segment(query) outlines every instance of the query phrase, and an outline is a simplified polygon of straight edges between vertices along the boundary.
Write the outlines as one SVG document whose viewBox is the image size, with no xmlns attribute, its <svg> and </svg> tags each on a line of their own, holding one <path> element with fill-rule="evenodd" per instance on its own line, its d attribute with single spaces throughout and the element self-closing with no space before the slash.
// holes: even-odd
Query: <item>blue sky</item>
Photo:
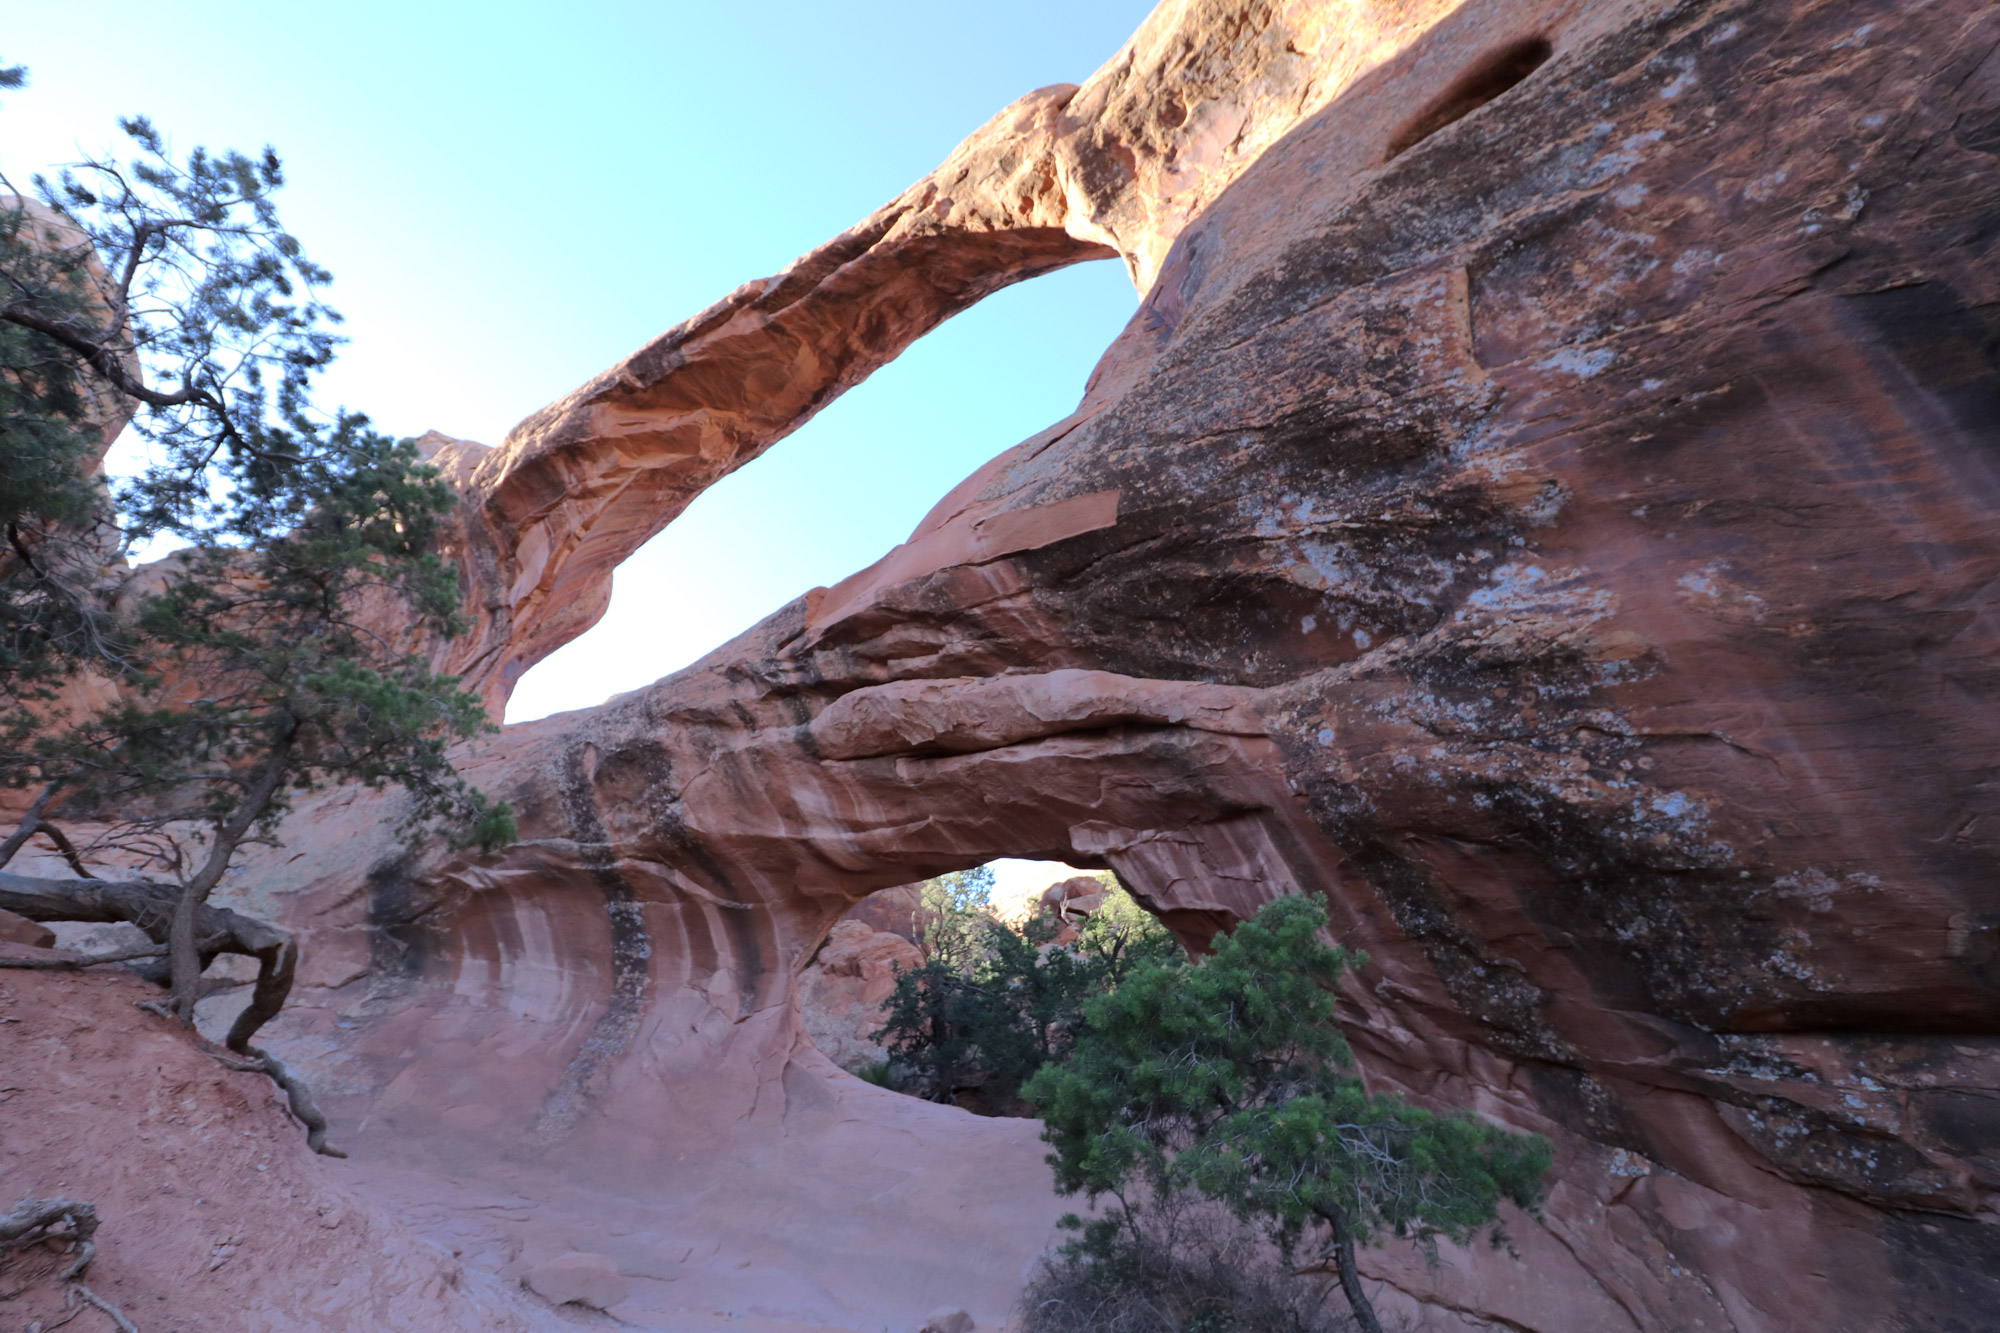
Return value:
<svg viewBox="0 0 2000 1333">
<path fill-rule="evenodd" d="M 770 273 L 892 198 L 1007 102 L 1043 84 L 1081 81 L 1114 53 L 1152 6 L 1144 0 L 713 4 L 142 4 L 111 0 L 90 5 L 16 4 L 0 34 L 0 60 L 30 66 L 29 89 L 0 98 L 0 163 L 14 179 L 114 140 L 117 115 L 147 113 L 178 147 L 278 147 L 290 177 L 281 211 L 315 258 L 333 270 L 351 344 L 326 380 L 327 399 L 362 409 L 398 435 L 435 429 L 495 444 L 515 421 L 746 280 Z M 902 540 L 935 499 L 984 460 L 1070 411 L 1094 362 L 1137 304 L 1120 264 L 1104 260 L 1003 291 L 945 326 L 701 500 L 621 569 L 605 622 L 523 678 L 509 720 L 591 705 L 691 662 L 808 587 L 837 580 Z"/>
</svg>

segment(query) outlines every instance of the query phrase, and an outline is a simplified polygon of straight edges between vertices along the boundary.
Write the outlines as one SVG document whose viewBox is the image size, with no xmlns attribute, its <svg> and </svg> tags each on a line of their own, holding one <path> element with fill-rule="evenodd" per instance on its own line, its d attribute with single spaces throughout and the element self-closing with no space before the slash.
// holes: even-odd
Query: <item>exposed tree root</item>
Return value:
<svg viewBox="0 0 2000 1333">
<path fill-rule="evenodd" d="M 30 1245 L 46 1242 L 66 1242 L 71 1248 L 71 1261 L 58 1276 L 65 1289 L 65 1305 L 72 1313 L 50 1328 L 67 1324 L 84 1305 L 105 1313 L 122 1333 L 139 1333 L 135 1325 L 114 1305 L 98 1296 L 82 1279 L 95 1253 L 93 1237 L 100 1223 L 94 1205 L 84 1201 L 61 1198 L 40 1199 L 29 1197 L 0 1217 L 0 1254 Z"/>
<path fill-rule="evenodd" d="M 217 1053 L 215 1057 L 228 1067 L 239 1072 L 261 1072 L 270 1077 L 287 1095 L 289 1112 L 308 1130 L 308 1145 L 316 1154 L 345 1159 L 346 1153 L 327 1142 L 327 1121 L 317 1107 L 308 1085 L 288 1068 L 282 1060 L 259 1048 L 253 1047 L 244 1052 L 251 1059 L 239 1061 Z"/>
<path fill-rule="evenodd" d="M 39 1199 L 27 1197 L 7 1214 L 0 1214 L 0 1253 L 47 1240 L 65 1239 L 72 1245 L 72 1262 L 59 1277 L 66 1282 L 77 1280 L 95 1255 L 93 1237 L 99 1223 L 94 1204 L 62 1198 Z M 67 1227 L 66 1231 L 53 1230 L 59 1226 Z"/>
<path fill-rule="evenodd" d="M 69 1290 L 81 1303 L 95 1308 L 106 1315 L 122 1333 L 139 1333 L 137 1327 L 116 1307 L 100 1297 L 85 1284 L 80 1281 L 72 1284 Z"/>
</svg>

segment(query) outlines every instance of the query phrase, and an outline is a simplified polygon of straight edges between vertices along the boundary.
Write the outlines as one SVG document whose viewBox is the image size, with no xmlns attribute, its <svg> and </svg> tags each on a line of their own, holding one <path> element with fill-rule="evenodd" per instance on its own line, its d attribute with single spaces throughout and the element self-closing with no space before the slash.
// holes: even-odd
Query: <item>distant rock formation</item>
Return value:
<svg viewBox="0 0 2000 1333">
<path fill-rule="evenodd" d="M 1060 923 L 1058 933 L 1052 938 L 1055 944 L 1068 944 L 1078 937 L 1079 926 L 1104 903 L 1105 887 L 1100 880 L 1091 876 L 1077 876 L 1050 885 L 1039 898 L 1039 908 Z"/>
<path fill-rule="evenodd" d="M 1010 855 L 1107 868 L 1193 944 L 1280 893 L 1320 893 L 1368 965 L 1349 977 L 1344 1013 L 1371 1082 L 1551 1136 L 1558 1160 L 1545 1216 L 1511 1223 L 1520 1252 L 1372 1250 L 1362 1261 L 1385 1306 L 1426 1329 L 1866 1330 L 1974 1327 L 2000 1307 L 1999 707 L 2000 13 L 1982 0 L 1195 0 L 1163 6 L 1088 84 L 1031 93 L 977 133 L 934 175 L 779 276 L 748 285 L 519 427 L 499 449 L 433 440 L 468 500 L 456 549 L 481 623 L 439 656 L 500 702 L 519 672 L 596 619 L 614 566 L 688 502 L 950 314 L 1009 282 L 1115 251 L 1145 296 L 1073 415 L 980 468 L 877 565 L 798 599 L 690 669 L 597 708 L 515 727 L 470 758 L 472 777 L 522 810 L 522 842 L 490 860 L 398 850 L 380 800 L 344 791 L 301 804 L 285 855 L 242 868 L 232 902 L 282 918 L 306 940 L 306 990 L 275 1044 L 322 1082 L 361 1193 L 456 1246 L 476 1272 L 597 1253 L 630 1283 L 618 1317 L 662 1328 L 682 1306 L 906 1327 L 943 1302 L 997 1325 L 1057 1212 L 1032 1126 L 913 1102 L 843 1075 L 803 1037 L 795 981 L 841 914 L 869 892 Z"/>
<path fill-rule="evenodd" d="M 923 950 L 899 933 L 875 929 L 846 916 L 831 928 L 827 941 L 797 979 L 797 1002 L 805 1034 L 822 1053 L 842 1069 L 853 1073 L 888 1060 L 888 1050 L 872 1037 L 885 1023 L 884 1004 L 894 991 L 897 967 L 909 972 L 923 965 Z"/>
</svg>

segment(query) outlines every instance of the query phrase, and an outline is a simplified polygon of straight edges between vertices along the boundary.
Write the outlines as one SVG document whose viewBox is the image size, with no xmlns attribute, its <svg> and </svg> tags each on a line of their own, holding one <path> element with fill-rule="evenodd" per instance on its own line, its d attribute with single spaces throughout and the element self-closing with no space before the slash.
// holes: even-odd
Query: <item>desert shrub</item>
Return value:
<svg viewBox="0 0 2000 1333">
<path fill-rule="evenodd" d="M 1216 1204 L 1197 1204 L 1184 1197 L 1139 1208 L 1127 1227 L 1101 1233 L 1093 1246 L 1074 1244 L 1046 1260 L 1025 1289 L 1019 1305 L 1021 1333 L 1348 1333 L 1354 1326 L 1331 1297 L 1334 1279 L 1324 1274 L 1294 1275 L 1275 1248 Z"/>
</svg>

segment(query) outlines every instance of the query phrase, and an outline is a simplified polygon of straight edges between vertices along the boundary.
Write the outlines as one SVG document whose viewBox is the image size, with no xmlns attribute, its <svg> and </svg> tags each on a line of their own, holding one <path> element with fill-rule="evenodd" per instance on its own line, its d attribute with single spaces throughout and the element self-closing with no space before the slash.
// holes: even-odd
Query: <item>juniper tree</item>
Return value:
<svg viewBox="0 0 2000 1333">
<path fill-rule="evenodd" d="M 279 156 L 194 151 L 177 161 L 146 119 L 121 122 L 136 151 L 130 160 L 96 156 L 33 184 L 33 203 L 1 173 L 0 332 L 0 516 L 8 542 L 0 572 L 0 782 L 38 789 L 19 827 L 0 844 L 0 867 L 36 834 L 53 838 L 80 878 L 60 880 L 0 873 L 0 905 L 41 920 L 131 920 L 168 949 L 155 978 L 171 985 L 171 1012 L 191 1022 L 201 970 L 218 950 L 258 957 L 259 984 L 228 1045 L 254 1055 L 248 1037 L 282 1005 L 296 958 L 288 933 L 206 903 L 246 842 L 270 837 L 295 792 L 329 780 L 404 787 L 412 833 L 435 823 L 489 847 L 512 836 L 511 814 L 462 782 L 446 759 L 446 746 L 490 728 L 476 697 L 429 667 L 430 649 L 459 631 L 456 578 L 435 553 L 453 492 L 410 446 L 377 433 L 357 413 L 316 411 L 311 382 L 335 353 L 337 316 L 317 295 L 330 278 L 280 225 L 272 197 L 284 180 Z M 59 808 L 100 824 L 99 842 L 173 881 L 100 881 L 52 819 Z M 151 459 L 142 474 L 111 488 L 90 476 L 117 404 L 128 406 Z M 121 587 L 120 545 L 164 534 L 184 544 L 145 592 Z M 85 671 L 106 678 L 118 702 L 85 715 L 61 709 L 58 685 Z M 16 69 L 0 71 L 0 88 L 21 86 Z"/>
<path fill-rule="evenodd" d="M 108 826 L 97 842 L 170 872 L 180 888 L 170 926 L 172 1010 L 191 1021 L 203 965 L 196 916 L 247 840 L 271 836 L 295 792 L 327 780 L 399 785 L 412 795 L 405 827 L 441 821 L 490 848 L 512 836 L 511 815 L 462 782 L 448 761 L 447 745 L 491 729 L 478 697 L 434 670 L 413 644 L 456 631 L 457 580 L 431 550 L 453 495 L 406 443 L 394 442 L 348 419 L 338 433 L 339 450 L 300 460 L 288 475 L 281 503 L 302 506 L 282 535 L 252 545 L 209 544 L 179 553 L 162 590 L 141 598 L 128 623 L 146 654 L 147 673 L 128 678 L 128 698 L 38 739 L 25 758 L 79 810 Z M 254 511 L 225 533 L 251 536 L 266 520 Z M 384 626 L 383 605 L 398 607 L 393 630 Z"/>
<path fill-rule="evenodd" d="M 1191 1190 L 1225 1204 L 1241 1218 L 1266 1226 L 1288 1259 L 1310 1237 L 1324 1241 L 1356 1320 L 1370 1333 L 1381 1332 L 1355 1266 L 1356 1248 L 1388 1236 L 1433 1247 L 1439 1237 L 1464 1242 L 1483 1230 L 1499 1242 L 1498 1208 L 1503 1199 L 1532 1210 L 1551 1157 L 1545 1140 L 1500 1129 L 1463 1113 L 1437 1114 L 1364 1088 L 1334 1019 L 1335 985 L 1357 958 L 1322 941 L 1326 912 L 1315 898 L 1281 898 L 1216 942 L 1214 952 L 1194 968 L 1139 970 L 1120 987 L 1084 1005 L 1085 1028 L 1065 1063 L 1046 1065 L 1023 1090 L 1043 1118 L 1059 1191 L 1117 1198 L 1122 1207 L 1084 1229 L 1082 1251 L 1108 1257 L 1139 1222 L 1131 1201 L 1136 1190 L 1164 1200 Z"/>
<path fill-rule="evenodd" d="M 283 183 L 282 163 L 268 147 L 259 158 L 197 149 L 177 163 L 152 124 L 139 116 L 120 123 L 136 151 L 130 161 L 101 155 L 19 183 L 0 170 L 0 459 L 0 520 L 7 542 L 0 560 L 0 702 L 13 706 L 1 723 L 16 737 L 42 723 L 29 704 L 47 701 L 53 682 L 90 668 L 117 678 L 134 665 L 105 603 L 123 546 L 160 535 L 197 543 L 226 528 L 240 539 L 254 512 L 276 519 L 298 508 L 270 502 L 295 486 L 292 465 L 316 455 L 336 459 L 344 442 L 338 420 L 318 419 L 311 408 L 311 380 L 334 356 L 338 316 L 317 297 L 329 277 L 279 224 L 272 195 Z M 148 466 L 114 491 L 93 473 L 111 432 L 132 413 L 134 433 L 148 445 Z M 25 69 L 0 69 L 0 87 L 21 88 Z"/>
<path fill-rule="evenodd" d="M 1096 876 L 1104 886 L 1098 906 L 1090 911 L 1079 927 L 1072 948 L 1102 975 L 1092 994 L 1117 988 L 1133 971 L 1152 966 L 1176 967 L 1186 961 L 1185 951 L 1170 931 L 1128 891 L 1113 872 L 1103 871 Z"/>
<path fill-rule="evenodd" d="M 987 865 L 938 876 L 921 883 L 917 923 L 919 939 L 927 959 L 960 971 L 970 966 L 978 954 L 985 925 L 995 919 L 990 899 L 995 883 L 994 871 Z"/>
</svg>

